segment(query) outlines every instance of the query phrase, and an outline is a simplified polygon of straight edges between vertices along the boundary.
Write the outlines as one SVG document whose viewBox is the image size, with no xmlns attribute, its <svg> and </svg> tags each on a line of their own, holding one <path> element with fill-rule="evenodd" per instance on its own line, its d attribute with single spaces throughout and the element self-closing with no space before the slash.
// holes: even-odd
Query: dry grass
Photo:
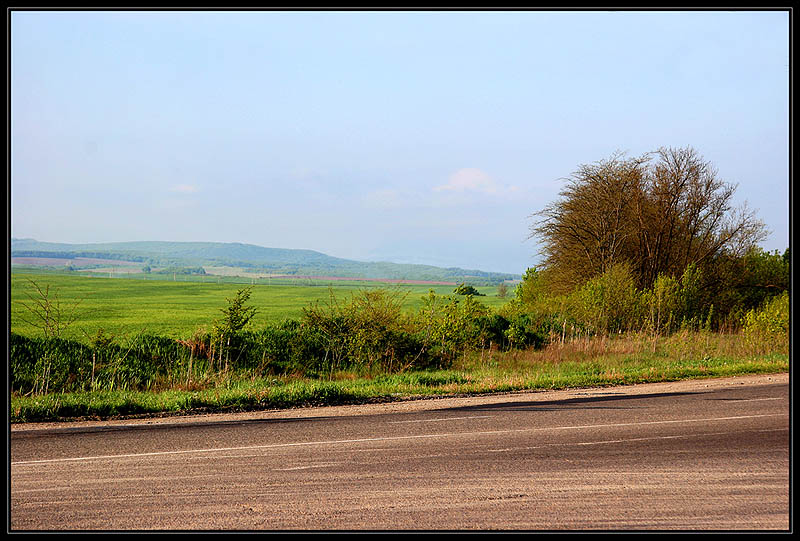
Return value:
<svg viewBox="0 0 800 541">
<path fill-rule="evenodd" d="M 494 350 L 486 350 L 473 357 L 460 359 L 463 367 L 490 366 L 499 363 L 509 370 L 522 369 L 533 365 L 591 361 L 599 359 L 638 356 L 644 356 L 682 361 L 715 358 L 747 359 L 770 354 L 789 354 L 789 336 L 772 336 L 757 340 L 740 332 L 724 333 L 685 330 L 668 336 L 660 336 L 644 333 L 631 333 L 614 336 L 586 337 L 554 341 L 544 348 L 501 352 Z"/>
</svg>

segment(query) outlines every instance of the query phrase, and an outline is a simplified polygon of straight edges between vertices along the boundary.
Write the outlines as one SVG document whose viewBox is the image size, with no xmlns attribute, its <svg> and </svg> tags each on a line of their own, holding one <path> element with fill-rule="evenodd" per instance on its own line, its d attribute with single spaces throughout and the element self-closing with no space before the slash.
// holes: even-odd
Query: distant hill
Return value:
<svg viewBox="0 0 800 541">
<path fill-rule="evenodd" d="M 456 268 L 445 268 L 426 265 L 383 262 L 363 262 L 333 257 L 311 250 L 268 248 L 250 244 L 234 243 L 148 241 L 138 242 L 71 244 L 42 242 L 32 239 L 19 239 L 11 238 L 11 257 L 61 258 L 65 259 L 86 258 L 139 262 L 144 265 L 169 267 L 182 266 L 237 267 L 276 274 L 328 276 L 377 279 L 465 282 L 476 285 L 493 285 L 506 280 L 520 279 L 520 275 Z"/>
</svg>

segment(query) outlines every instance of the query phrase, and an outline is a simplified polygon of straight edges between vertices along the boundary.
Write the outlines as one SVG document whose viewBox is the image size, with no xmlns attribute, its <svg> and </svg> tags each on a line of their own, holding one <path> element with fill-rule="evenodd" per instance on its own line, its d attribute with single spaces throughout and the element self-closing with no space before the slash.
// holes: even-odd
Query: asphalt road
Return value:
<svg viewBox="0 0 800 541">
<path fill-rule="evenodd" d="M 11 426 L 9 530 L 492 530 L 790 530 L 790 387 L 788 374 L 553 392 L 524 393 L 341 407 L 129 421 Z"/>
</svg>

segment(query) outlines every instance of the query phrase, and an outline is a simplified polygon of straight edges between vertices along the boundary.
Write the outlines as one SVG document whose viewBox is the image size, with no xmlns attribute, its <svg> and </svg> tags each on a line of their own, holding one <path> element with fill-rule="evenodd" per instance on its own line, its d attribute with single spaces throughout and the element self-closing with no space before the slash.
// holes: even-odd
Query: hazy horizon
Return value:
<svg viewBox="0 0 800 541">
<path fill-rule="evenodd" d="M 785 10 L 735 11 L 217 11 L 9 11 L 10 237 L 71 244 L 142 241 L 243 243 L 272 248 L 305 249 L 356 261 L 389 261 L 519 274 L 537 263 L 537 245 L 527 238 L 532 215 L 556 199 L 565 179 L 582 165 L 609 158 L 617 150 L 634 157 L 664 147 L 691 147 L 716 167 L 722 180 L 738 185 L 734 203 L 748 202 L 772 233 L 761 247 L 782 252 L 789 246 L 789 12 Z"/>
<path fill-rule="evenodd" d="M 296 251 L 311 251 L 335 258 L 342 259 L 359 263 L 383 263 L 414 264 L 447 268 L 459 268 L 466 271 L 469 270 L 487 272 L 496 272 L 502 274 L 512 274 L 520 276 L 524 273 L 505 273 L 502 271 L 487 271 L 486 269 L 474 268 L 470 268 L 448 265 L 434 265 L 427 263 L 416 263 L 413 261 L 392 261 L 385 259 L 367 259 L 343 258 L 320 251 L 301 248 L 289 248 L 265 246 L 249 243 L 240 243 L 234 242 L 226 243 L 203 241 L 189 241 L 147 240 L 115 242 L 114 241 L 99 243 L 55 243 L 40 239 L 11 237 L 11 241 L 23 242 L 26 241 L 34 241 L 38 243 L 69 246 L 104 247 L 110 245 L 116 246 L 120 244 L 148 244 L 153 243 L 176 244 L 180 243 L 193 244 L 236 244 L 248 246 L 254 246 L 259 248 Z M 25 248 L 21 251 L 26 251 L 29 249 Z"/>
</svg>

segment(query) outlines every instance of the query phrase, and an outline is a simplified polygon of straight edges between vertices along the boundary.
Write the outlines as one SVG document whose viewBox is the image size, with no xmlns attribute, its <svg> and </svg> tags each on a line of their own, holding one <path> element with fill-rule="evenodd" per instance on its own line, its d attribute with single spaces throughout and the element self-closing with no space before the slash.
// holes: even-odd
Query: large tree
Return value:
<svg viewBox="0 0 800 541">
<path fill-rule="evenodd" d="M 631 266 L 640 287 L 650 287 L 658 275 L 679 276 L 690 263 L 702 268 L 718 257 L 741 257 L 765 238 L 765 226 L 746 205 L 734 209 L 732 200 L 737 186 L 721 181 L 715 168 L 690 148 L 663 148 L 638 158 L 627 158 L 621 153 L 614 154 L 610 159 L 582 166 L 568 178 L 558 200 L 533 215 L 536 219 L 531 228 L 529 237 L 540 239 L 544 266 L 562 289 L 571 289 L 604 272 L 616 263 L 626 263 Z"/>
</svg>

